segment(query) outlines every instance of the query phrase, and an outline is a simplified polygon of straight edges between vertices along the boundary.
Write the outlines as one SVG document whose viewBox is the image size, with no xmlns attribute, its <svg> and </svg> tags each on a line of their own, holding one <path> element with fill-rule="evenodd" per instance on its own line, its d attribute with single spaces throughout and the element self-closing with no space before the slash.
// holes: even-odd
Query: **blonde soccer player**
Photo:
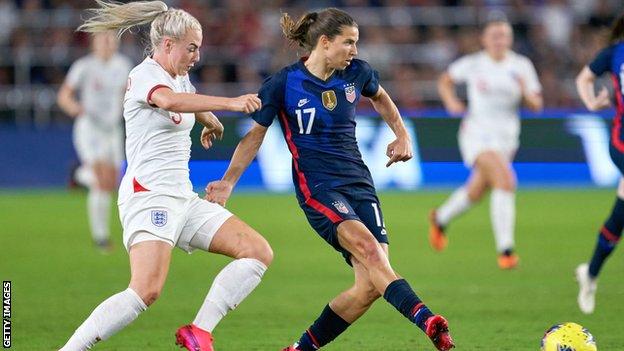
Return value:
<svg viewBox="0 0 624 351">
<path fill-rule="evenodd" d="M 123 241 L 129 253 L 131 277 L 128 288 L 104 300 L 79 327 L 61 350 L 69 351 L 90 349 L 96 342 L 107 339 L 130 323 L 159 297 L 167 276 L 173 247 L 177 247 L 189 253 L 196 249 L 224 255 L 234 259 L 217 274 L 193 322 L 177 329 L 176 342 L 187 349 L 197 351 L 213 351 L 212 331 L 227 313 L 238 306 L 259 283 L 272 259 L 272 249 L 262 236 L 223 207 L 199 198 L 193 191 L 189 178 L 190 132 L 196 120 L 204 126 L 201 136 L 202 145 L 206 148 L 223 135 L 223 126 L 210 111 L 223 110 L 250 113 L 262 107 L 259 98 L 254 94 L 228 98 L 196 94 L 187 73 L 198 60 L 203 37 L 201 25 L 193 16 L 183 10 L 170 8 L 161 1 L 134 2 L 123 4 L 98 0 L 94 15 L 78 28 L 91 34 L 115 29 L 120 34 L 134 26 L 150 24 L 150 55 L 129 73 L 123 113 L 126 127 L 126 151 L 128 166 L 119 189 L 119 213 L 123 228 Z"/>
<path fill-rule="evenodd" d="M 452 220 L 472 207 L 490 190 L 490 216 L 495 239 L 499 267 L 503 269 L 515 268 L 520 260 L 514 250 L 515 198 L 516 181 L 514 171 L 511 164 L 519 145 L 520 123 L 518 111 L 523 102 L 530 110 L 540 110 L 543 104 L 540 84 L 533 65 L 529 59 L 512 51 L 513 35 L 511 25 L 506 20 L 493 20 L 484 26 L 481 39 L 484 50 L 463 57 L 452 63 L 439 79 L 438 90 L 447 111 L 453 115 L 465 114 L 458 135 L 459 146 L 465 165 L 472 170 L 466 184 L 459 188 L 439 207 L 430 213 L 430 242 L 433 248 L 440 251 L 444 249 L 448 242 L 446 231 Z M 458 98 L 454 86 L 461 83 L 467 84 L 468 107 Z"/>
<path fill-rule="evenodd" d="M 65 80 L 58 93 L 58 104 L 65 113 L 75 119 L 73 130 L 73 142 L 81 164 L 74 174 L 77 181 L 88 189 L 87 202 L 87 211 L 92 239 L 95 245 L 103 250 L 110 250 L 110 211 L 112 194 L 117 187 L 120 167 L 124 159 L 123 142 L 124 136 L 122 122 L 122 106 L 128 74 L 132 67 L 131 60 L 117 52 L 119 38 L 111 31 L 93 34 L 90 54 L 81 58 L 72 64 Z"/>
</svg>

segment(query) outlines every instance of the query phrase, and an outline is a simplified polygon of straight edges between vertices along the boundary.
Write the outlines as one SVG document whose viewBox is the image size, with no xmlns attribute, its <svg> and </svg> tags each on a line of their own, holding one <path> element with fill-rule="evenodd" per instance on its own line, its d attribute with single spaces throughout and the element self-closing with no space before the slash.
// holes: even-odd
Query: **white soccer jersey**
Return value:
<svg viewBox="0 0 624 351">
<path fill-rule="evenodd" d="M 518 111 L 522 98 L 519 80 L 521 78 L 530 92 L 541 93 L 541 87 L 534 67 L 529 59 L 514 52 L 509 52 L 505 59 L 498 61 L 493 60 L 484 50 L 476 53 L 464 56 L 450 65 L 448 71 L 454 83 L 467 83 L 468 109 L 464 127 L 483 129 L 494 132 L 499 131 L 506 134 L 519 135 L 519 120 Z"/>
<path fill-rule="evenodd" d="M 84 113 L 78 118 L 88 118 L 98 127 L 107 130 L 120 126 L 122 111 L 122 101 L 128 75 L 132 67 L 131 60 L 120 54 L 115 54 L 106 62 L 92 54 L 81 58 L 71 65 L 65 82 L 76 91 L 79 97 L 81 105 L 84 109 Z"/>
<path fill-rule="evenodd" d="M 149 103 L 151 95 L 156 89 L 166 87 L 178 93 L 195 93 L 195 89 L 189 80 L 188 75 L 172 77 L 153 59 L 147 57 L 143 62 L 134 68 L 130 73 L 124 101 L 124 116 L 126 128 L 126 147 L 127 169 L 120 186 L 118 203 L 122 204 L 135 192 L 143 188 L 156 193 L 177 196 L 194 196 L 189 176 L 188 165 L 191 145 L 190 132 L 195 122 L 195 114 L 169 112 Z"/>
</svg>

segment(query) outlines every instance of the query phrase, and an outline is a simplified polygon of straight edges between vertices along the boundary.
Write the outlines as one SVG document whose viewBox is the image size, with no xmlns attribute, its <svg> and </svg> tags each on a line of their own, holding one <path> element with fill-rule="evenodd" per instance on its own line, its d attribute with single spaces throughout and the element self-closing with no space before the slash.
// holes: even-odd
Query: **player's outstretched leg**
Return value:
<svg viewBox="0 0 624 351">
<path fill-rule="evenodd" d="M 603 265 L 615 248 L 621 237 L 624 226 L 624 202 L 621 198 L 617 197 L 611 213 L 609 217 L 599 231 L 596 245 L 591 260 L 588 264 L 581 264 L 576 270 L 576 277 L 579 284 L 579 288 L 578 303 L 581 311 L 588 314 L 593 312 L 595 304 L 595 296 L 597 285 L 597 278 Z"/>
<path fill-rule="evenodd" d="M 201 227 L 190 241 L 191 247 L 225 255 L 234 259 L 217 274 L 207 295 L 192 324 L 186 325 L 179 328 L 176 333 L 176 344 L 193 351 L 213 351 L 213 330 L 227 313 L 235 308 L 255 289 L 273 258 L 273 254 L 269 245 L 261 235 L 235 216 L 231 216 L 219 228 L 213 236 L 210 223 L 206 223 Z"/>
<path fill-rule="evenodd" d="M 379 293 L 402 314 L 426 333 L 438 350 L 448 350 L 454 346 L 446 324 L 441 322 L 444 318 L 434 315 L 416 294 L 405 279 L 400 279 L 390 265 L 388 258 L 381 245 L 361 222 L 352 220 L 341 222 L 338 228 L 338 238 L 341 246 L 351 253 L 354 257 L 364 265 L 369 273 L 370 281 Z"/>
<path fill-rule="evenodd" d="M 90 349 L 95 343 L 108 338 L 135 320 L 141 312 L 145 311 L 158 297 L 166 279 L 171 255 L 171 245 L 158 241 L 145 241 L 132 246 L 130 253 L 130 262 L 132 275 L 130 285 L 127 289 L 110 297 L 99 305 L 75 332 L 60 351 L 81 351 Z"/>
</svg>

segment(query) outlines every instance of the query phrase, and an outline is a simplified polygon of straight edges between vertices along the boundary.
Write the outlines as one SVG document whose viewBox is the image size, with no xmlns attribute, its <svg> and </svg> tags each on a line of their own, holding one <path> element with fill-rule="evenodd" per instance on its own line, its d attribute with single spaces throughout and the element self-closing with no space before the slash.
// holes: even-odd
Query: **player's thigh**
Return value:
<svg viewBox="0 0 624 351">
<path fill-rule="evenodd" d="M 161 241 L 152 240 L 141 242 L 132 246 L 129 251 L 131 275 L 130 286 L 143 300 L 148 305 L 154 301 L 160 293 L 165 283 L 169 268 L 172 248 L 171 244 Z"/>
<path fill-rule="evenodd" d="M 389 240 L 386 228 L 381 204 L 373 187 L 368 187 L 360 186 L 358 187 L 353 187 L 346 196 L 357 215 L 359 219 L 366 227 L 374 237 L 377 242 L 385 244 L 389 244 Z"/>
<path fill-rule="evenodd" d="M 373 265 L 385 265 L 388 260 L 380 244 L 375 237 L 365 225 L 361 221 L 353 220 L 346 220 L 339 224 L 337 228 L 337 237 L 340 245 L 359 261 L 369 268 Z"/>
<path fill-rule="evenodd" d="M 93 163 L 93 167 L 99 186 L 101 190 L 109 192 L 115 190 L 117 182 L 118 169 L 114 164 L 102 160 L 98 160 Z"/>
<path fill-rule="evenodd" d="M 188 209 L 187 220 L 180 237 L 177 246 L 189 252 L 195 248 L 236 258 L 256 258 L 268 265 L 272 259 L 272 251 L 267 241 L 255 230 L 243 221 L 221 206 L 196 197 Z"/>
<path fill-rule="evenodd" d="M 210 244 L 209 249 L 210 252 L 221 254 L 234 258 L 254 258 L 259 260 L 268 266 L 272 262 L 273 254 L 270 246 L 265 238 L 239 218 L 235 216 L 230 216 L 216 232 Z"/>
<path fill-rule="evenodd" d="M 485 150 L 478 155 L 475 162 L 475 166 L 483 175 L 487 180 L 489 185 L 493 187 L 501 187 L 511 189 L 515 188 L 515 174 L 511 166 L 510 162 L 501 152 L 493 150 Z"/>
<path fill-rule="evenodd" d="M 620 178 L 620 179 L 617 190 L 617 195 L 620 199 L 624 199 L 624 178 Z"/>
</svg>

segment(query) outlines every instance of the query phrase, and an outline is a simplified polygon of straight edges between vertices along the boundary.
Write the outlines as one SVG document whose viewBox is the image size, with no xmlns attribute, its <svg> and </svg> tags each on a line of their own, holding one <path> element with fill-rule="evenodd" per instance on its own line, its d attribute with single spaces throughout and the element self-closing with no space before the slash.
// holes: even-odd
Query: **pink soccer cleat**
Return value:
<svg viewBox="0 0 624 351">
<path fill-rule="evenodd" d="M 191 324 L 180 327 L 177 331 L 175 335 L 176 335 L 176 345 L 191 351 L 214 351 L 213 346 L 213 338 L 210 332 L 203 330 L 192 324 Z"/>
<path fill-rule="evenodd" d="M 435 315 L 428 318 L 425 323 L 426 330 L 425 328 L 426 335 L 430 338 L 437 350 L 442 351 L 448 351 L 455 346 L 451 337 L 449 333 L 448 327 L 448 323 L 445 318 L 439 315 Z"/>
</svg>

